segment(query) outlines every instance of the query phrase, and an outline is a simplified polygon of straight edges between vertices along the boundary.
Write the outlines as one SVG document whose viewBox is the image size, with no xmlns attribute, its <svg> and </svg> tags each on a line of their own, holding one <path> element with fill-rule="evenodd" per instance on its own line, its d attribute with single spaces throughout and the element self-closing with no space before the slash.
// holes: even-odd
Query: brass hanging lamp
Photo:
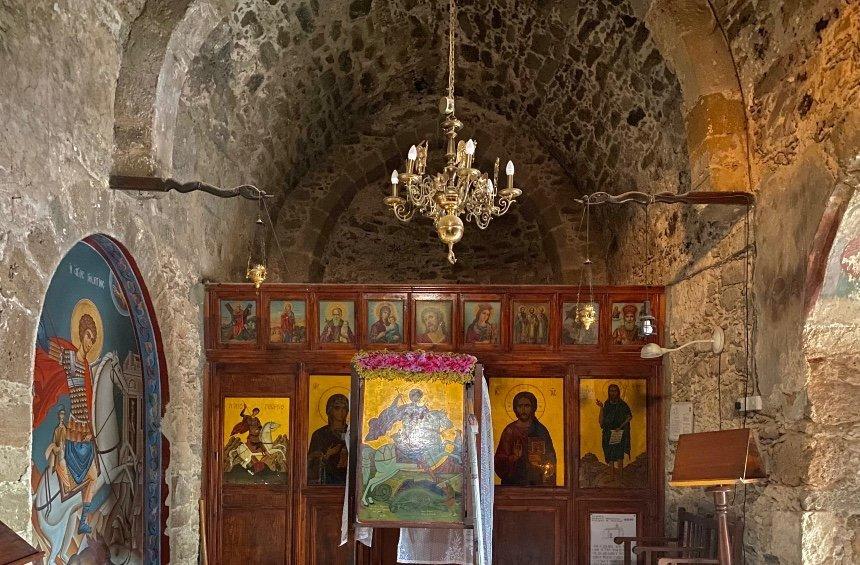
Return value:
<svg viewBox="0 0 860 565">
<path fill-rule="evenodd" d="M 457 133 L 464 125 L 455 116 L 454 88 L 455 60 L 456 1 L 450 0 L 449 27 L 448 85 L 447 96 L 440 101 L 440 110 L 444 117 L 442 123 L 446 139 L 446 164 L 442 170 L 434 175 L 426 173 L 428 144 L 426 140 L 409 148 L 404 172 L 393 171 L 390 180 L 391 195 L 385 198 L 384 202 L 402 222 L 409 222 L 417 212 L 433 220 L 439 238 L 448 248 L 448 260 L 452 265 L 457 261 L 452 247 L 464 237 L 464 223 L 460 216 L 465 214 L 466 221 L 474 220 L 479 229 L 486 229 L 491 219 L 505 214 L 522 191 L 514 186 L 514 164 L 509 160 L 505 169 L 507 180 L 505 189 L 498 190 L 499 158 L 495 160 L 493 179 L 473 166 L 476 144 L 473 139 L 456 141 Z M 401 197 L 399 187 L 402 183 L 405 197 Z"/>
</svg>

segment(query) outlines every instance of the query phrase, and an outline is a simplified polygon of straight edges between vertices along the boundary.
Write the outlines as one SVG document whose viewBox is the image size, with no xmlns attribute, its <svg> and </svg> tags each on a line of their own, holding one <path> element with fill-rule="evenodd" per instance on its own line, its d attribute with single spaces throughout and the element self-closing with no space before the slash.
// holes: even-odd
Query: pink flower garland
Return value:
<svg viewBox="0 0 860 565">
<path fill-rule="evenodd" d="M 398 378 L 410 380 L 443 380 L 461 382 L 471 382 L 477 359 L 472 355 L 441 352 L 426 352 L 421 350 L 404 352 L 383 351 L 360 351 L 353 357 L 353 363 L 357 373 L 361 376 L 367 378 Z"/>
</svg>

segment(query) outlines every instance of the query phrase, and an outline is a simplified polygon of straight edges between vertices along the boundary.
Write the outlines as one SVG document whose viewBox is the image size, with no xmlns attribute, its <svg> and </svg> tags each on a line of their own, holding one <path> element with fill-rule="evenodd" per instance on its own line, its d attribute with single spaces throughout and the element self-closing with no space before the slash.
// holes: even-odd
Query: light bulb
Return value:
<svg viewBox="0 0 860 565">
<path fill-rule="evenodd" d="M 397 171 L 398 170 L 394 170 L 391 175 L 391 183 L 396 186 L 399 182 L 399 175 Z"/>
<path fill-rule="evenodd" d="M 493 194 L 494 190 L 494 186 L 493 181 L 488 179 L 487 184 L 487 189 L 490 194 Z"/>
<path fill-rule="evenodd" d="M 509 177 L 515 173 L 515 168 L 513 162 L 509 160 L 506 166 L 506 173 Z"/>
<path fill-rule="evenodd" d="M 408 158 L 411 162 L 417 159 L 417 149 L 415 145 L 413 145 L 409 150 L 408 154 Z"/>
<path fill-rule="evenodd" d="M 653 327 L 650 320 L 646 319 L 643 322 L 642 331 L 643 335 L 648 336 L 650 336 L 653 332 Z"/>
<path fill-rule="evenodd" d="M 469 139 L 466 144 L 465 147 L 465 151 L 467 155 L 472 156 L 474 155 L 475 149 L 476 148 L 475 143 L 472 139 Z"/>
</svg>

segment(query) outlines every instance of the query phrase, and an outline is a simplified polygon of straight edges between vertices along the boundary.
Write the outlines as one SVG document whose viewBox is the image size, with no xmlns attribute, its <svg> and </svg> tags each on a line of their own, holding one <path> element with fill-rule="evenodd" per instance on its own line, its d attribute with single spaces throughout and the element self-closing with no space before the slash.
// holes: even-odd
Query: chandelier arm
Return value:
<svg viewBox="0 0 860 565">
<path fill-rule="evenodd" d="M 513 199 L 501 198 L 499 202 L 498 210 L 497 216 L 501 216 L 505 214 L 509 211 L 511 206 L 516 201 Z"/>
<path fill-rule="evenodd" d="M 415 212 L 415 208 L 412 206 L 408 206 L 407 203 L 403 202 L 402 203 L 398 203 L 391 206 L 396 218 L 402 222 L 407 222 L 411 220 L 414 216 Z"/>
</svg>

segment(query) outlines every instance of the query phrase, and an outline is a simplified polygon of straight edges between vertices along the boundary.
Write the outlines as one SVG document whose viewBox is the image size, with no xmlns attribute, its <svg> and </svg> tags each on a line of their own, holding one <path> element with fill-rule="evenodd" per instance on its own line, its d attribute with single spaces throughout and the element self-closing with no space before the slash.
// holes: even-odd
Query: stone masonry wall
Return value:
<svg viewBox="0 0 860 565">
<path fill-rule="evenodd" d="M 746 98 L 751 144 L 753 184 L 757 198 L 751 224 L 754 264 L 751 280 L 753 351 L 749 394 L 762 394 L 765 409 L 745 422 L 758 432 L 771 476 L 767 486 L 739 489 L 732 508 L 737 515 L 746 510 L 745 544 L 749 563 L 853 563 L 860 556 L 855 482 L 848 479 L 856 466 L 856 420 L 832 401 L 835 382 L 850 390 L 852 358 L 822 363 L 841 347 L 858 348 L 852 329 L 825 320 L 807 327 L 804 292 L 808 284 L 808 261 L 828 199 L 840 182 L 856 186 L 856 161 L 860 151 L 860 12 L 855 2 L 780 3 L 744 1 L 715 3 L 730 39 Z M 665 374 L 671 401 L 693 401 L 698 432 L 717 429 L 720 414 L 723 427 L 738 427 L 744 423 L 731 404 L 744 390 L 746 366 L 743 335 L 745 279 L 743 253 L 746 239 L 743 210 L 708 208 L 697 210 L 654 206 L 653 220 L 658 238 L 651 279 L 667 285 L 667 341 L 682 343 L 707 336 L 713 323 L 727 329 L 727 347 L 721 359 L 687 351 L 665 359 Z M 613 282 L 642 281 L 645 269 L 635 263 L 643 244 L 643 212 L 628 210 L 619 224 L 633 227 L 615 230 L 609 242 L 608 270 Z M 699 489 L 667 489 L 667 529 L 674 532 L 674 513 L 678 506 L 712 512 L 710 498 Z M 667 444 L 667 472 L 672 469 L 674 444 Z M 721 367 L 721 404 L 717 392 L 718 362 Z M 838 422 L 826 415 L 830 410 L 843 411 Z"/>
<path fill-rule="evenodd" d="M 113 140 L 113 101 L 123 43 L 128 26 L 142 7 L 142 2 L 62 0 L 2 3 L 0 7 L 0 139 L 0 356 L 0 422 L 0 520 L 30 538 L 30 431 L 34 345 L 41 304 L 55 266 L 75 242 L 92 233 L 108 233 L 128 248 L 136 261 L 152 298 L 165 349 L 171 398 L 163 422 L 163 431 L 172 446 L 167 474 L 170 511 L 168 526 L 172 563 L 196 563 L 198 538 L 196 505 L 199 497 L 202 435 L 198 422 L 202 421 L 202 278 L 231 281 L 247 245 L 243 234 L 250 217 L 248 205 L 235 201 L 219 201 L 205 195 L 174 195 L 143 201 L 111 192 L 108 186 Z M 241 154 L 229 163 L 222 155 L 200 164 L 178 159 L 176 175 L 233 182 L 247 175 Z"/>
</svg>

